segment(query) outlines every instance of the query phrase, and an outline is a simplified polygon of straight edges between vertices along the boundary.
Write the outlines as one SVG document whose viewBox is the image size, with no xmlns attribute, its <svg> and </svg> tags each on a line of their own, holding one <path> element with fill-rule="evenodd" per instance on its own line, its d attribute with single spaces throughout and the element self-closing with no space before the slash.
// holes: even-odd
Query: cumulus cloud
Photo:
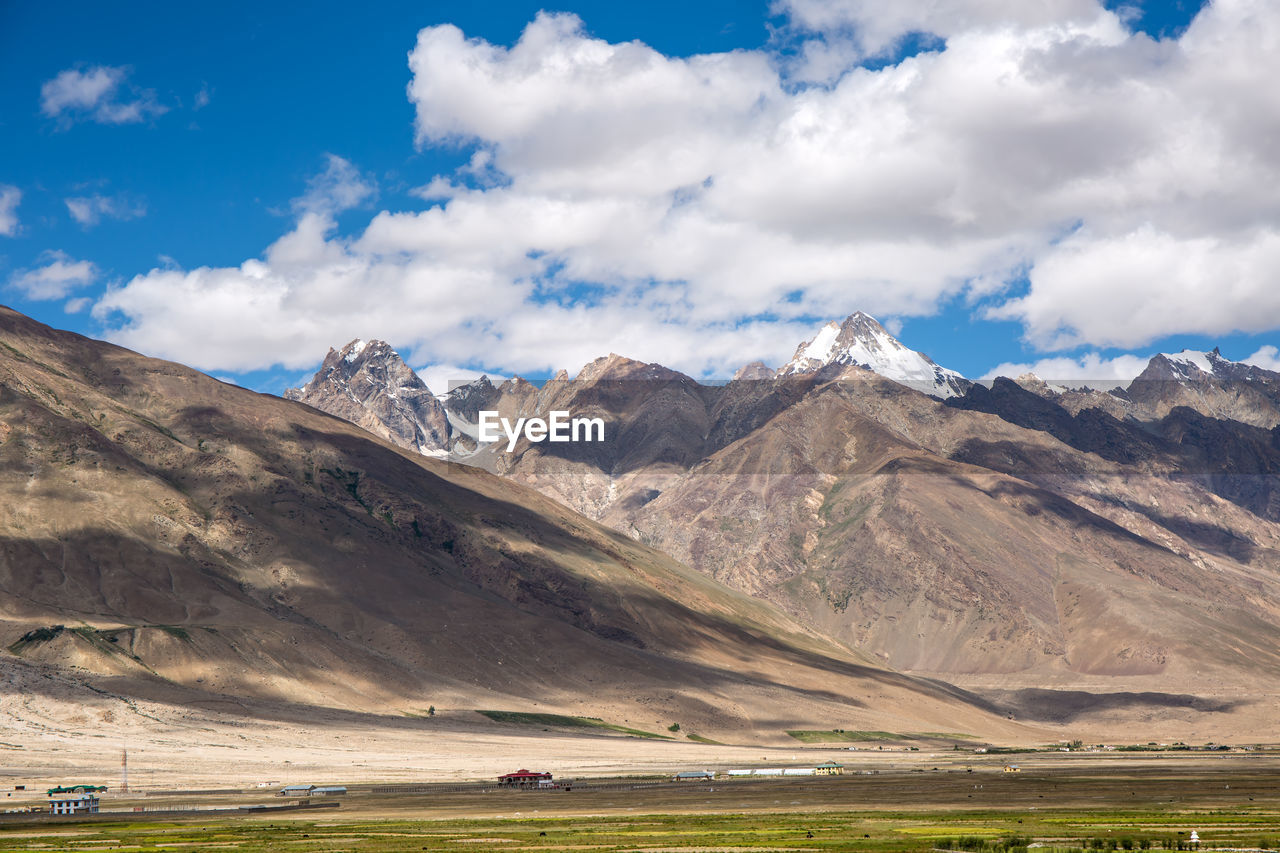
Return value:
<svg viewBox="0 0 1280 853">
<path fill-rule="evenodd" d="M 333 214 L 372 199 L 373 183 L 336 156 L 294 207 L 297 221 L 261 258 L 228 269 L 154 270 L 113 289 L 94 307 L 114 338 L 133 347 L 217 369 L 310 364 L 332 344 L 372 334 L 413 351 L 415 361 L 523 371 L 577 365 L 611 350 L 705 375 L 726 375 L 747 359 L 784 362 L 816 317 L 841 317 L 856 309 L 897 318 L 926 314 L 959 294 L 995 318 L 1017 320 L 1036 348 L 1135 347 L 1178 332 L 1220 333 L 1280 327 L 1280 292 L 1268 271 L 1280 268 L 1280 149 L 1270 144 L 1280 130 L 1279 7 L 1265 0 L 1220 0 L 1207 6 L 1177 40 L 1151 40 L 1093 0 L 919 2 L 786 0 L 780 7 L 828 63 L 825 86 L 804 85 L 783 55 L 763 50 L 671 58 L 639 42 L 614 44 L 590 36 L 576 16 L 539 14 L 510 47 L 471 38 L 452 25 L 424 28 L 409 58 L 415 144 L 459 146 L 473 154 L 467 168 L 433 179 L 415 193 L 434 204 L 424 211 L 379 211 L 359 233 L 339 234 Z M 938 39 L 935 49 L 874 70 L 856 61 L 918 31 Z M 219 316 L 228 320 L 227 342 L 201 334 Z"/>
<path fill-rule="evenodd" d="M 377 194 L 376 184 L 372 178 L 364 175 L 347 160 L 334 154 L 327 154 L 325 171 L 312 177 L 308 182 L 306 193 L 292 201 L 293 211 L 301 213 L 314 213 L 330 215 L 360 206 L 375 199 Z"/>
<path fill-rule="evenodd" d="M 10 185 L 0 184 L 0 235 L 13 236 L 17 233 L 19 225 L 16 210 L 21 200 L 22 194 L 18 188 Z"/>
<path fill-rule="evenodd" d="M 443 364 L 432 364 L 415 371 L 433 393 L 437 395 L 445 394 L 462 384 L 466 384 L 487 375 L 490 381 L 496 385 L 508 378 L 494 373 L 475 369 Z"/>
<path fill-rule="evenodd" d="M 1047 250 L 1030 273 L 1031 291 L 990 311 L 992 317 L 1022 321 L 1030 338 L 1055 349 L 1083 343 L 1131 348 L 1172 332 L 1220 335 L 1239 330 L 1258 333 L 1280 325 L 1280 293 L 1275 274 L 1280 268 L 1280 231 L 1260 227 L 1243 234 L 1182 236 L 1144 226 L 1129 233 L 1100 235 L 1084 231 Z"/>
<path fill-rule="evenodd" d="M 1244 363 L 1253 365 L 1267 370 L 1280 372 L 1280 349 L 1273 345 L 1264 345 L 1251 355 L 1243 360 Z"/>
<path fill-rule="evenodd" d="M 73 219 L 83 227 L 88 228 L 95 226 L 104 218 L 126 220 L 142 217 L 146 214 L 145 202 L 123 195 L 104 196 L 99 194 L 90 196 L 70 197 L 63 200 Z"/>
<path fill-rule="evenodd" d="M 1105 358 L 1095 353 L 1087 353 L 1077 357 L 1051 357 L 1023 363 L 1002 363 L 991 369 L 981 379 L 990 380 L 1000 377 L 1016 378 L 1030 373 L 1048 382 L 1075 387 L 1085 386 L 1104 389 L 1128 384 L 1144 370 L 1151 357 L 1125 354 L 1111 358 Z"/>
<path fill-rule="evenodd" d="M 138 123 L 167 112 L 168 108 L 157 102 L 154 91 L 131 86 L 126 82 L 131 70 L 126 67 L 95 66 L 85 69 L 65 69 L 41 86 L 41 112 L 48 117 L 57 119 L 65 125 L 84 120 L 107 124 Z"/>
<path fill-rule="evenodd" d="M 38 267 L 16 271 L 9 279 L 9 286 L 23 294 L 27 299 L 44 301 L 64 298 L 72 292 L 95 281 L 98 275 L 96 267 L 88 261 L 76 261 L 62 251 L 46 251 L 40 257 Z"/>
<path fill-rule="evenodd" d="M 819 34 L 836 43 L 843 37 L 862 56 L 877 56 L 891 51 L 908 35 L 926 34 L 942 39 L 983 30 L 1015 29 L 1024 31 L 1089 23 L 1097 19 L 1101 10 L 1095 0 L 777 0 L 772 7 L 775 14 L 787 14 L 792 25 L 804 31 Z"/>
</svg>

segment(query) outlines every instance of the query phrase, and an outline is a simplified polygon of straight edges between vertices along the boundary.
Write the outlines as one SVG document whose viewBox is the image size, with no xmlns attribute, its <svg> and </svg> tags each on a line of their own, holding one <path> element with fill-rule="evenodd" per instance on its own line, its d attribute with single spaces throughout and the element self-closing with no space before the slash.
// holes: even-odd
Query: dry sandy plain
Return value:
<svg viewBox="0 0 1280 853">
<path fill-rule="evenodd" d="M 679 770 L 771 766 L 804 766 L 834 760 L 857 770 L 902 771 L 935 767 L 999 769 L 1006 759 L 1048 767 L 1119 765 L 1189 766 L 1194 760 L 1216 768 L 1226 759 L 1260 767 L 1267 752 L 1174 754 L 1156 759 L 1145 753 L 1054 753 L 1007 757 L 974 753 L 979 742 L 959 737 L 917 741 L 920 751 L 905 751 L 900 744 L 858 743 L 858 749 L 806 745 L 779 732 L 777 738 L 736 745 L 701 744 L 679 737 L 670 741 L 493 723 L 469 709 L 442 709 L 432 718 L 317 710 L 297 719 L 297 706 L 258 705 L 196 708 L 95 694 L 74 683 L 51 678 L 44 691 L 23 690 L 23 680 L 41 676 L 27 668 L 8 671 L 0 698 L 0 784 L 12 802 L 14 785 L 25 785 L 29 793 L 69 781 L 119 786 L 121 750 L 128 749 L 128 779 L 134 791 L 236 788 L 291 784 L 419 783 L 484 780 L 522 767 L 550 771 L 560 779 L 668 774 Z M 1023 743 L 1052 743 L 1082 729 L 1066 725 L 1055 728 L 1025 727 Z"/>
</svg>

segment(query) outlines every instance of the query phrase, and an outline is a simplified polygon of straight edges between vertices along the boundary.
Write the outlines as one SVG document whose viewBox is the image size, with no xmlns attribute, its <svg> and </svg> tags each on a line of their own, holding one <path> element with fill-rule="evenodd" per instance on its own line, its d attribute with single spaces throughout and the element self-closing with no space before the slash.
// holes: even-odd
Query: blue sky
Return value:
<svg viewBox="0 0 1280 853">
<path fill-rule="evenodd" d="M 51 325 L 105 338 L 274 393 L 306 376 L 329 348 L 356 337 L 386 338 L 435 381 L 480 370 L 537 377 L 615 351 L 715 378 L 756 357 L 777 365 L 824 322 L 864 309 L 941 363 L 976 378 L 1005 363 L 1068 374 L 1122 372 L 1151 352 L 1221 345 L 1226 356 L 1274 364 L 1280 305 L 1270 299 L 1278 228 L 1274 203 L 1253 190 L 1275 185 L 1277 163 L 1258 147 L 1280 124 L 1277 102 L 1255 94 L 1275 78 L 1265 51 L 1278 14 L 1262 2 L 1095 4 L 1090 0 L 1052 0 L 1039 18 L 1017 5 L 959 0 L 940 16 L 921 3 L 874 0 L 788 0 L 784 2 L 517 3 L 314 3 L 301 15 L 262 3 L 133 3 L 124 14 L 96 4 L 2 4 L 0 23 L 0 301 Z"/>
</svg>

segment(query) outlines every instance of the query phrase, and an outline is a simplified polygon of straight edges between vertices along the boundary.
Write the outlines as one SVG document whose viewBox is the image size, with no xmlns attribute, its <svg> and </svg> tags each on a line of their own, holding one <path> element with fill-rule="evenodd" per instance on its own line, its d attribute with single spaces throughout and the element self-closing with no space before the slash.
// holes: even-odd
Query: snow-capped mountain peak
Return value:
<svg viewBox="0 0 1280 853">
<path fill-rule="evenodd" d="M 1223 357 L 1216 347 L 1213 351 L 1206 352 L 1184 349 L 1177 353 L 1162 353 L 1154 358 L 1165 360 L 1175 377 L 1181 379 L 1198 379 L 1200 373 L 1210 376 L 1220 376 L 1230 366 L 1239 364 Z"/>
<path fill-rule="evenodd" d="M 958 372 L 939 366 L 927 356 L 905 346 L 886 330 L 872 317 L 859 311 L 851 315 L 841 323 L 833 321 L 825 325 L 812 340 L 802 343 L 791 360 L 778 371 L 780 376 L 815 372 L 829 365 L 856 365 L 870 370 L 886 378 L 938 397 L 962 395 L 969 384 Z"/>
<path fill-rule="evenodd" d="M 1187 408 L 1213 418 L 1233 420 L 1266 429 L 1274 429 L 1280 422 L 1280 373 L 1248 363 L 1229 360 L 1215 348 L 1210 351 L 1183 350 L 1176 353 L 1161 353 L 1152 357 L 1145 368 L 1124 391 L 1123 396 L 1142 407 L 1149 418 L 1162 418 L 1179 408 Z"/>
</svg>

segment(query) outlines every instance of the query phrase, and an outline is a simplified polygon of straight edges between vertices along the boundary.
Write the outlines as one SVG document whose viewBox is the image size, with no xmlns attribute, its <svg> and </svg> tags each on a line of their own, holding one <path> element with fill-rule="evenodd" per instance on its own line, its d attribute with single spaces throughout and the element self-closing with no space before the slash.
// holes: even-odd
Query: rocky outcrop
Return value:
<svg viewBox="0 0 1280 853">
<path fill-rule="evenodd" d="M 451 430 L 444 407 L 421 379 L 386 342 L 355 340 L 338 350 L 330 349 L 321 368 L 303 388 L 286 390 L 284 396 L 349 421 L 404 448 L 428 455 L 442 455 L 448 452 L 451 442 Z"/>
</svg>

